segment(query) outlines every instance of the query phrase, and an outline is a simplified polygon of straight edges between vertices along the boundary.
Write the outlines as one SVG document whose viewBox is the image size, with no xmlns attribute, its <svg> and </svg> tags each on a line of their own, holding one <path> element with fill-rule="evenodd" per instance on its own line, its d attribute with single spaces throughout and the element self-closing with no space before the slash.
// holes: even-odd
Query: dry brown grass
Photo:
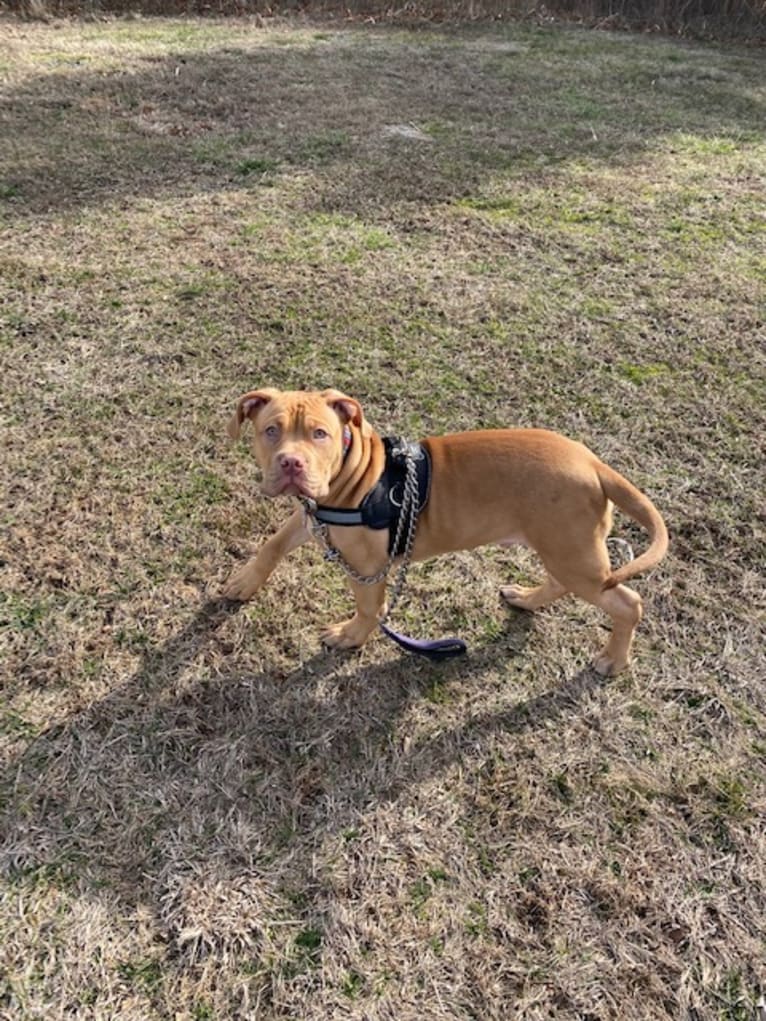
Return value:
<svg viewBox="0 0 766 1021">
<path fill-rule="evenodd" d="M 490 22 L 524 20 L 534 23 L 568 22 L 604 30 L 646 31 L 703 38 L 739 39 L 762 44 L 766 38 L 766 0 L 546 0 L 367 0 L 189 0 L 0 0 L 0 11 L 9 11 L 27 20 L 48 21 L 62 17 L 84 17 L 97 18 L 112 15 L 212 16 L 230 15 L 249 16 L 257 19 L 302 16 L 333 21 L 409 25 Z"/>
<path fill-rule="evenodd" d="M 758 58 L 741 50 L 525 27 L 462 32 L 333 31 L 307 25 L 137 20 L 85 26 L 2 24 L 0 139 L 0 364 L 3 382 L 0 855 L 0 1017 L 11 1019 L 627 1019 L 749 1020 L 765 987 L 764 608 L 764 82 Z M 534 618 L 506 612 L 496 597 L 501 582 L 536 574 L 532 555 L 481 551 L 418 567 L 398 623 L 416 634 L 461 633 L 471 655 L 439 669 L 405 657 L 381 640 L 352 657 L 322 653 L 316 634 L 348 606 L 341 578 L 310 549 L 295 554 L 256 603 L 235 613 L 213 597 L 234 562 L 286 512 L 257 498 L 252 459 L 223 436 L 232 401 L 247 386 L 339 386 L 357 395 L 380 430 L 419 433 L 498 424 L 547 425 L 582 439 L 647 490 L 666 513 L 673 539 L 670 558 L 640 586 L 647 607 L 632 672 L 606 683 L 587 668 L 604 623 L 596 611 L 567 600 Z M 430 143 L 385 130 L 413 124 Z"/>
</svg>

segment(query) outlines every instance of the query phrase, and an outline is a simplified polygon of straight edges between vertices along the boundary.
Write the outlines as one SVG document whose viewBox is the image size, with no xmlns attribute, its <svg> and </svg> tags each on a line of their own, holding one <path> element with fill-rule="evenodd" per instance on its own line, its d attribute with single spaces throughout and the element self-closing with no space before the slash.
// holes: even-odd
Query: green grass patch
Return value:
<svg viewBox="0 0 766 1021">
<path fill-rule="evenodd" d="M 240 161 L 236 164 L 236 171 L 240 176 L 247 177 L 257 175 L 264 177 L 275 172 L 279 165 L 277 161 L 265 158 L 248 158 Z"/>
<path fill-rule="evenodd" d="M 346 973 L 341 985 L 341 990 L 344 996 L 353 1001 L 357 999 L 362 993 L 365 987 L 365 980 L 363 975 L 359 972 L 353 969 Z"/>
<path fill-rule="evenodd" d="M 42 599 L 32 600 L 19 595 L 0 591 L 0 631 L 5 630 L 23 632 L 35 632 L 39 631 L 49 612 L 48 602 Z"/>
<path fill-rule="evenodd" d="M 125 961 L 118 965 L 117 971 L 121 979 L 137 991 L 150 995 L 156 992 L 161 985 L 163 973 L 162 961 L 155 959 Z"/>
<path fill-rule="evenodd" d="M 348 151 L 350 140 L 348 133 L 343 131 L 328 131 L 323 133 L 308 135 L 295 150 L 294 158 L 297 163 L 324 163 L 338 159 Z"/>
<path fill-rule="evenodd" d="M 623 377 L 632 383 L 639 386 L 665 375 L 670 371 L 668 365 L 662 364 L 654 364 L 644 365 L 629 363 L 619 363 L 618 370 Z"/>
</svg>

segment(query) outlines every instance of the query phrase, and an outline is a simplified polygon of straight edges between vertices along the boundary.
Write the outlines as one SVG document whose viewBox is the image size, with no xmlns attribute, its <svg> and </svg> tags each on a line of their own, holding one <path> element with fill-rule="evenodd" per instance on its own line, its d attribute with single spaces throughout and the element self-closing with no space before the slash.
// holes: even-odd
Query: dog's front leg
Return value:
<svg viewBox="0 0 766 1021">
<path fill-rule="evenodd" d="M 312 535 L 305 525 L 305 516 L 303 510 L 298 508 L 279 530 L 264 543 L 257 553 L 231 574 L 221 593 L 223 598 L 241 601 L 249 600 L 264 584 L 281 559 L 291 551 L 310 539 Z"/>
<path fill-rule="evenodd" d="M 322 641 L 327 646 L 341 648 L 354 648 L 362 645 L 376 627 L 385 603 L 385 581 L 370 585 L 362 585 L 350 580 L 349 582 L 356 601 L 356 613 L 350 620 L 330 626 L 322 635 Z"/>
</svg>

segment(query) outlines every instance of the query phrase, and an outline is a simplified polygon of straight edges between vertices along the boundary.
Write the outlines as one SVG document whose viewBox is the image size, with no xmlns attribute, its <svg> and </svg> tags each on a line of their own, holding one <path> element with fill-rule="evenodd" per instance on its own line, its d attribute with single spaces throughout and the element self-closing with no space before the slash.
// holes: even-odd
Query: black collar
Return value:
<svg viewBox="0 0 766 1021">
<path fill-rule="evenodd" d="M 307 513 L 320 523 L 331 525 L 352 526 L 364 524 L 363 514 L 361 508 L 351 509 L 334 508 L 317 504 L 313 498 L 302 497 L 301 501 Z"/>
</svg>

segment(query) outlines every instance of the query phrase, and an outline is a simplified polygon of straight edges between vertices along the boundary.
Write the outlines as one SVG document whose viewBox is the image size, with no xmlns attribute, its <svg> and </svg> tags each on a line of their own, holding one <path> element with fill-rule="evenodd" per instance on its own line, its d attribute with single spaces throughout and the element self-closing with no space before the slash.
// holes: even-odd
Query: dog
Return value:
<svg viewBox="0 0 766 1021">
<path fill-rule="evenodd" d="M 642 598 L 624 582 L 658 564 L 668 549 L 668 534 L 662 517 L 650 499 L 583 445 L 552 431 L 540 429 L 504 429 L 466 432 L 427 438 L 413 449 L 418 462 L 426 462 L 426 479 L 418 478 L 420 510 L 411 550 L 412 561 L 489 544 L 525 545 L 536 551 L 547 573 L 544 582 L 531 588 L 512 584 L 501 588 L 501 596 L 514 607 L 533 612 L 570 592 L 604 610 L 613 619 L 610 637 L 592 665 L 602 675 L 616 674 L 628 665 L 636 627 L 642 616 Z M 321 392 L 285 392 L 265 387 L 240 396 L 227 431 L 236 441 L 246 420 L 252 422 L 254 456 L 262 471 L 262 493 L 268 497 L 291 496 L 300 502 L 290 518 L 227 581 L 221 594 L 229 600 L 248 601 L 263 586 L 280 559 L 312 537 L 311 509 L 324 506 L 330 510 L 329 541 L 355 573 L 368 579 L 401 557 L 401 549 L 393 548 L 393 525 L 386 521 L 385 505 L 394 511 L 402 490 L 396 478 L 380 498 L 380 485 L 392 468 L 391 443 L 381 438 L 369 424 L 358 401 L 332 388 Z M 322 636 L 325 645 L 341 648 L 361 647 L 385 612 L 385 577 L 369 585 L 353 579 L 349 581 L 357 606 L 352 619 L 330 626 Z M 611 527 L 614 504 L 649 532 L 650 546 L 636 559 L 612 571 L 605 541 Z"/>
</svg>

